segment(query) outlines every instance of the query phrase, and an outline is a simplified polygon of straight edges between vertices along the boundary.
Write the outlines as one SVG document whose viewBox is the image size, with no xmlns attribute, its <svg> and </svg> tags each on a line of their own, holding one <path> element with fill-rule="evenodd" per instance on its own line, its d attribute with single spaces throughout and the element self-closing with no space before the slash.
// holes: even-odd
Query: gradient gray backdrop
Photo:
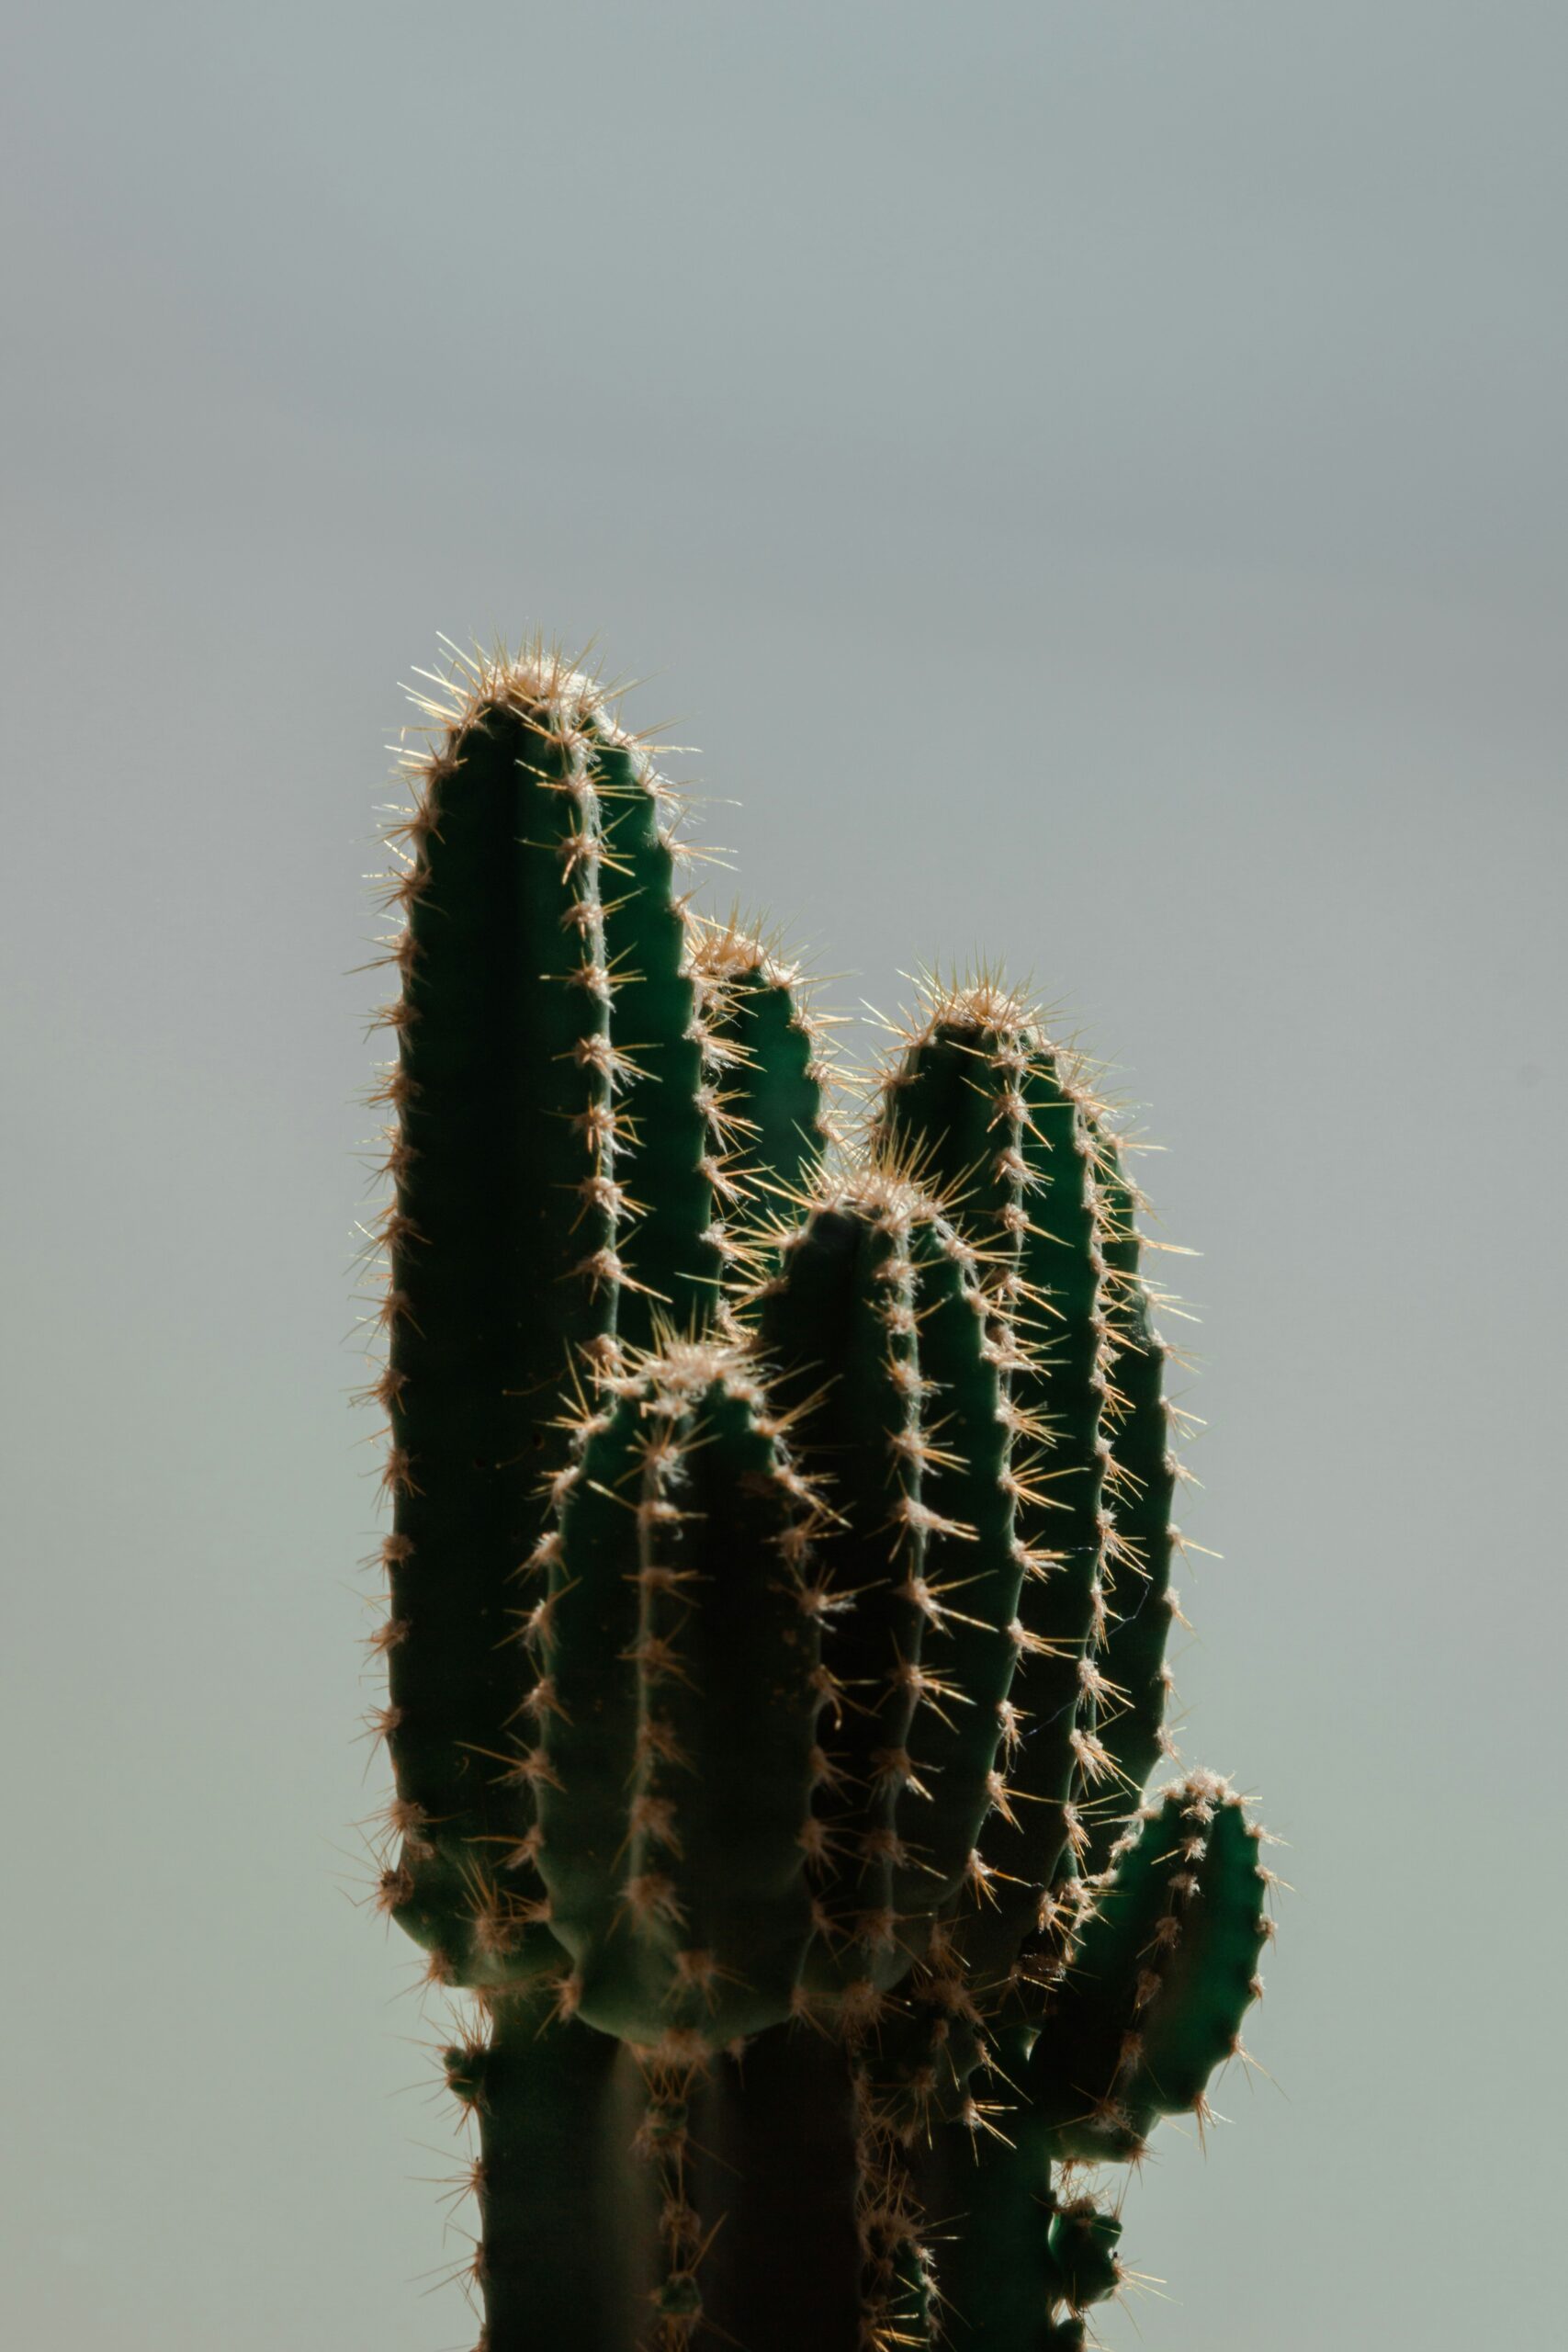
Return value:
<svg viewBox="0 0 1568 2352">
<path fill-rule="evenodd" d="M 1561 1804 L 1562 995 L 1567 16 L 1560 0 L 786 0 L 786 5 L 151 5 L 18 8 L 7 43 L 7 585 L 6 1505 L 3 2315 L 14 2342 L 90 2352 L 434 2352 L 471 2343 L 436 2189 L 458 2146 L 421 2039 L 411 1951 L 353 1905 L 383 1771 L 355 1742 L 374 1482 L 347 1272 L 359 1203 L 368 870 L 404 677 L 450 632 L 597 634 L 610 668 L 654 674 L 632 707 L 695 743 L 747 895 L 787 920 L 852 1005 L 899 997 L 898 970 L 987 946 L 1073 1011 L 1170 1148 L 1151 1177 L 1203 1315 L 1195 1539 L 1187 1752 L 1260 1790 L 1294 1883 L 1252 2044 L 1279 2084 L 1227 2077 L 1207 2158 L 1171 2132 L 1126 2207 L 1133 2261 L 1168 2284 L 1105 2324 L 1117 2352 L 1542 2345 L 1561 2298 L 1563 1875 Z"/>
</svg>

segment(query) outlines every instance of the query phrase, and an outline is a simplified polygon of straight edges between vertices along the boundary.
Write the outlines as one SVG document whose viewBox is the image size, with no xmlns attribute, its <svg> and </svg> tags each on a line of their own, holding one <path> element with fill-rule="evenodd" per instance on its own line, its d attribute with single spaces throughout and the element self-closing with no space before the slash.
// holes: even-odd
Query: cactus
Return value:
<svg viewBox="0 0 1568 2352">
<path fill-rule="evenodd" d="M 932 986 L 878 1079 L 852 1149 L 835 1136 L 827 1031 L 795 970 L 739 921 L 704 922 L 681 894 L 677 797 L 595 684 L 538 645 L 514 658 L 463 659 L 429 696 L 395 844 L 396 1057 L 377 1094 L 389 1108 L 380 1398 L 389 1418 L 385 1737 L 394 1775 L 377 1903 L 425 1950 L 427 1980 L 468 2001 L 446 2078 L 479 2131 L 480 2352 L 678 2352 L 705 2339 L 769 2352 L 1073 2347 L 1125 2276 L 1093 2166 L 1138 2162 L 1160 2116 L 1206 2110 L 1207 2080 L 1236 2050 L 1267 1927 L 1258 1830 L 1226 1784 L 1196 1772 L 1141 1803 L 1166 1733 L 1175 1415 L 1122 1137 L 1085 1062 L 993 977 Z"/>
</svg>

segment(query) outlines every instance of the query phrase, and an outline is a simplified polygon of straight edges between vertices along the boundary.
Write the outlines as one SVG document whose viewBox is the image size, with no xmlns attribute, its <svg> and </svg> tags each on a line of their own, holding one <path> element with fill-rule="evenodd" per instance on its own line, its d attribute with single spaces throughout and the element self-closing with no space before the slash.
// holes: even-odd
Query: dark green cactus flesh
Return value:
<svg viewBox="0 0 1568 2352">
<path fill-rule="evenodd" d="M 390 1108 L 381 1398 L 389 1418 L 386 1736 L 394 1775 L 379 1905 L 426 1949 L 430 1982 L 472 1996 L 473 2021 L 446 2055 L 448 2085 L 479 2129 L 480 2352 L 674 2352 L 706 2340 L 768 2352 L 891 2352 L 895 2345 L 1068 2352 L 1126 2276 L 1092 2166 L 1136 2160 L 1161 2116 L 1206 2112 L 1207 2081 L 1236 2051 L 1267 1928 L 1258 1831 L 1227 1785 L 1199 1772 L 1141 1802 L 1167 1733 L 1175 1420 L 1122 1138 L 1083 1064 L 1029 1004 L 990 978 L 933 989 L 880 1077 L 852 1151 L 833 1136 L 823 1029 L 791 967 L 740 925 L 694 917 L 680 889 L 675 796 L 592 682 L 538 649 L 459 665 L 412 767 L 416 803 L 399 822 L 397 1057 L 378 1094 Z"/>
</svg>

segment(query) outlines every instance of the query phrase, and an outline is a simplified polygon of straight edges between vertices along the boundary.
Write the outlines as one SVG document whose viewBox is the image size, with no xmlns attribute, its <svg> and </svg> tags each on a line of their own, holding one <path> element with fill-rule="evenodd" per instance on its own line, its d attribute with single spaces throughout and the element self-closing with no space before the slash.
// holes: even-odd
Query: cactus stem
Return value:
<svg viewBox="0 0 1568 2352">
<path fill-rule="evenodd" d="M 1089 2309 L 1138 2281 L 1115 2252 L 1120 2215 L 1066 2190 L 1080 2162 L 1141 2162 L 1159 2114 L 1210 2123 L 1209 2075 L 1238 2057 L 1277 1882 L 1229 1784 L 1195 1773 L 1136 1804 L 1155 1757 L 1171 1753 L 1171 1563 L 1197 1546 L 1168 1523 L 1190 1413 L 1168 1391 L 1187 1360 L 1153 1322 L 1185 1311 L 1155 1283 L 1124 1114 L 1066 1023 L 995 970 L 920 973 L 887 1070 L 840 1161 L 831 1021 L 796 956 L 752 918 L 697 913 L 682 867 L 719 854 L 678 839 L 691 797 L 657 772 L 655 730 L 622 727 L 613 689 L 538 639 L 516 655 L 446 646 L 446 673 L 420 673 L 386 840 L 394 927 L 374 944 L 401 988 L 373 1021 L 397 1049 L 376 1086 L 389 1205 L 360 1228 L 389 1359 L 364 1393 L 387 1417 L 378 1472 L 394 1514 L 371 1648 L 389 1683 L 367 1733 L 390 1748 L 396 1789 L 374 1829 L 375 1905 L 424 1945 L 428 1983 L 475 1990 L 483 2029 L 447 2051 L 447 2079 L 481 2132 L 467 2174 L 484 2231 L 462 2273 L 484 2294 L 483 2352 L 569 2339 L 586 2352 L 691 2352 L 701 2335 L 755 2352 L 918 2352 L 967 2335 L 987 2352 L 1083 2352 Z"/>
</svg>

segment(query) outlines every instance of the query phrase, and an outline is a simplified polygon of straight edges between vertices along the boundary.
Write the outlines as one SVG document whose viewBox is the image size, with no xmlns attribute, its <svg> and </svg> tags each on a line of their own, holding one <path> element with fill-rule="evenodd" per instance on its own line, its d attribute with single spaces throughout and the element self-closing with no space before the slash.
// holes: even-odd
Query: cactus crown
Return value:
<svg viewBox="0 0 1568 2352">
<path fill-rule="evenodd" d="M 594 681 L 538 644 L 515 658 L 464 658 L 422 706 L 429 737 L 407 760 L 414 803 L 396 820 L 394 1058 L 387 1074 L 386 1362 L 375 1389 L 389 1417 L 385 1736 L 395 1776 L 378 1900 L 426 1951 L 429 1980 L 474 1996 L 475 2023 L 446 2055 L 449 2084 L 479 2129 L 478 2283 L 489 2352 L 741 2341 L 757 2352 L 964 2343 L 982 2352 L 1085 2342 L 1086 2311 L 1120 2289 L 1119 2225 L 1077 2168 L 1139 2159 L 1161 2115 L 1205 2112 L 1208 2076 L 1235 2051 L 1266 1928 L 1258 1831 L 1226 1784 L 1195 1772 L 1141 1802 L 1167 1732 L 1176 1429 L 1124 1139 L 1085 1058 L 995 973 L 931 983 L 874 1083 L 852 1146 L 836 1133 L 829 1027 L 777 944 L 687 906 L 675 794 Z"/>
</svg>

